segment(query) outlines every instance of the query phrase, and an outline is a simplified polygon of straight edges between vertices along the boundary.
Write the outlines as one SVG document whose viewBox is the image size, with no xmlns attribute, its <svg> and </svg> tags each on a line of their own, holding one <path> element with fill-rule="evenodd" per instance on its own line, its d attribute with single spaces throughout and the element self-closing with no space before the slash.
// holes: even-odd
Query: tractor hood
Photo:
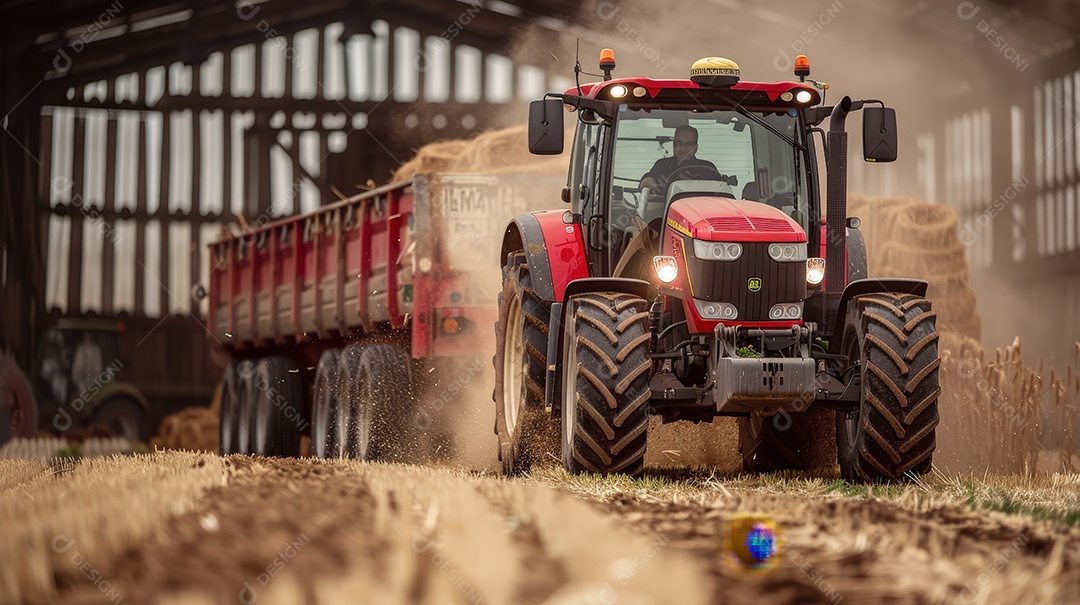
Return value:
<svg viewBox="0 0 1080 605">
<path fill-rule="evenodd" d="M 668 227 L 696 239 L 711 241 L 751 242 L 807 242 L 806 233 L 799 224 L 782 211 L 765 203 L 714 196 L 694 196 L 681 198 L 672 203 L 668 211 L 667 220 Z"/>
</svg>

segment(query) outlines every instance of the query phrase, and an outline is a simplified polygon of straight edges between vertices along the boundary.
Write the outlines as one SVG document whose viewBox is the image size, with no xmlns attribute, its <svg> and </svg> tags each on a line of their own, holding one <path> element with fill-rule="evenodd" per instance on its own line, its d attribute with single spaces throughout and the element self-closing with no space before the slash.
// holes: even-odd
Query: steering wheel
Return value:
<svg viewBox="0 0 1080 605">
<path fill-rule="evenodd" d="M 733 187 L 738 185 L 738 180 L 736 176 L 732 175 L 725 175 L 721 173 L 714 167 L 706 165 L 697 165 L 677 168 L 669 173 L 664 177 L 663 181 L 669 185 L 673 181 L 672 177 L 680 172 L 702 169 L 714 173 L 718 178 L 690 179 L 682 179 L 685 180 L 715 180 L 724 182 Z"/>
<path fill-rule="evenodd" d="M 709 177 L 705 178 L 689 179 L 679 179 L 682 180 L 713 180 L 723 182 L 733 187 L 738 185 L 738 178 L 734 175 L 725 175 L 719 172 L 719 170 L 711 166 L 705 165 L 694 165 L 696 166 L 680 167 L 670 172 L 657 183 L 666 183 L 666 187 L 661 191 L 650 191 L 650 197 L 665 197 L 663 193 L 674 181 L 673 178 L 676 174 L 690 170 L 704 170 L 714 174 L 716 178 Z"/>
</svg>

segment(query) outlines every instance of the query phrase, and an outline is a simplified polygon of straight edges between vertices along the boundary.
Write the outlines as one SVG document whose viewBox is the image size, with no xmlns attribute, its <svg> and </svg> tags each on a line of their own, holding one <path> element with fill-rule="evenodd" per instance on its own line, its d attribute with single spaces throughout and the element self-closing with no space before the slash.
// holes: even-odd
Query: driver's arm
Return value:
<svg viewBox="0 0 1080 605">
<path fill-rule="evenodd" d="M 656 191 L 658 184 L 657 179 L 660 178 L 660 160 L 657 160 L 654 164 L 650 171 L 643 176 L 638 187 L 642 189 L 648 188 L 651 191 Z"/>
</svg>

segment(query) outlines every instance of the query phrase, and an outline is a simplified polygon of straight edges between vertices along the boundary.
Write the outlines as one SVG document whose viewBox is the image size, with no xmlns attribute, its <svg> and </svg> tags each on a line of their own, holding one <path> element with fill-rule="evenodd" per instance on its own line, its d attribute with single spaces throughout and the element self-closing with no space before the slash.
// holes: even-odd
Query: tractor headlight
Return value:
<svg viewBox="0 0 1080 605">
<path fill-rule="evenodd" d="M 796 243 L 792 244 L 782 243 L 769 244 L 768 252 L 770 257 L 775 261 L 781 262 L 794 261 L 805 261 L 807 252 L 806 245 Z"/>
<path fill-rule="evenodd" d="M 694 251 L 695 257 L 701 260 L 713 260 L 730 261 L 737 260 L 741 255 L 743 250 L 741 244 L 736 243 L 714 242 L 699 240 L 694 240 Z"/>
<path fill-rule="evenodd" d="M 675 281 L 678 276 L 678 266 L 675 258 L 671 256 L 654 256 L 654 265 L 658 278 L 665 283 L 671 283 Z"/>
<path fill-rule="evenodd" d="M 711 319 L 731 321 L 737 319 L 738 315 L 738 309 L 732 304 L 724 302 L 717 302 L 694 299 L 694 303 L 699 314 L 705 319 Z"/>
<path fill-rule="evenodd" d="M 825 258 L 810 258 L 806 260 L 807 271 L 806 278 L 808 283 L 814 285 L 820 284 L 823 280 L 825 275 Z"/>
<path fill-rule="evenodd" d="M 771 307 L 769 314 L 769 318 L 774 321 L 783 320 L 795 320 L 800 319 L 802 315 L 803 303 L 799 302 L 797 303 L 780 303 Z"/>
</svg>

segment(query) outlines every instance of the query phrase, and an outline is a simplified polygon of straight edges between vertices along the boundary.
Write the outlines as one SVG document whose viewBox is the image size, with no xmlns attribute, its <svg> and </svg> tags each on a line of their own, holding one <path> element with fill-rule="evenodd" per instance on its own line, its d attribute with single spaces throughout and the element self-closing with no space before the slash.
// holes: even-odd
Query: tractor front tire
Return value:
<svg viewBox="0 0 1080 605">
<path fill-rule="evenodd" d="M 619 293 L 588 293 L 572 297 L 567 303 L 563 349 L 562 460 L 566 469 L 573 473 L 591 472 L 602 475 L 621 473 L 634 477 L 642 473 L 647 441 L 649 386 L 653 365 L 649 356 L 648 302 L 636 296 Z"/>
<path fill-rule="evenodd" d="M 147 410 L 133 397 L 120 395 L 111 397 L 101 403 L 94 411 L 87 425 L 99 427 L 114 437 L 123 438 L 132 444 L 145 443 L 149 440 L 149 431 L 147 415 Z"/>
<path fill-rule="evenodd" d="M 496 325 L 496 351 L 493 361 L 495 372 L 496 431 L 499 442 L 499 456 L 504 474 L 511 475 L 522 474 L 544 459 L 549 451 L 553 454 L 558 427 L 545 407 L 545 389 L 550 308 L 536 293 L 525 254 L 519 251 L 509 254 L 503 269 L 503 290 L 499 297 L 499 319 Z"/>
<path fill-rule="evenodd" d="M 931 309 L 931 303 L 922 297 L 906 294 L 879 293 L 858 297 L 849 305 L 844 346 L 849 358 L 849 371 L 858 372 L 861 382 L 861 400 L 858 410 L 836 413 L 838 459 L 843 479 L 853 482 L 898 482 L 912 479 L 930 470 L 936 442 L 935 432 L 939 419 L 937 402 L 940 394 L 939 379 L 938 333 L 936 327 L 936 315 Z"/>
</svg>

